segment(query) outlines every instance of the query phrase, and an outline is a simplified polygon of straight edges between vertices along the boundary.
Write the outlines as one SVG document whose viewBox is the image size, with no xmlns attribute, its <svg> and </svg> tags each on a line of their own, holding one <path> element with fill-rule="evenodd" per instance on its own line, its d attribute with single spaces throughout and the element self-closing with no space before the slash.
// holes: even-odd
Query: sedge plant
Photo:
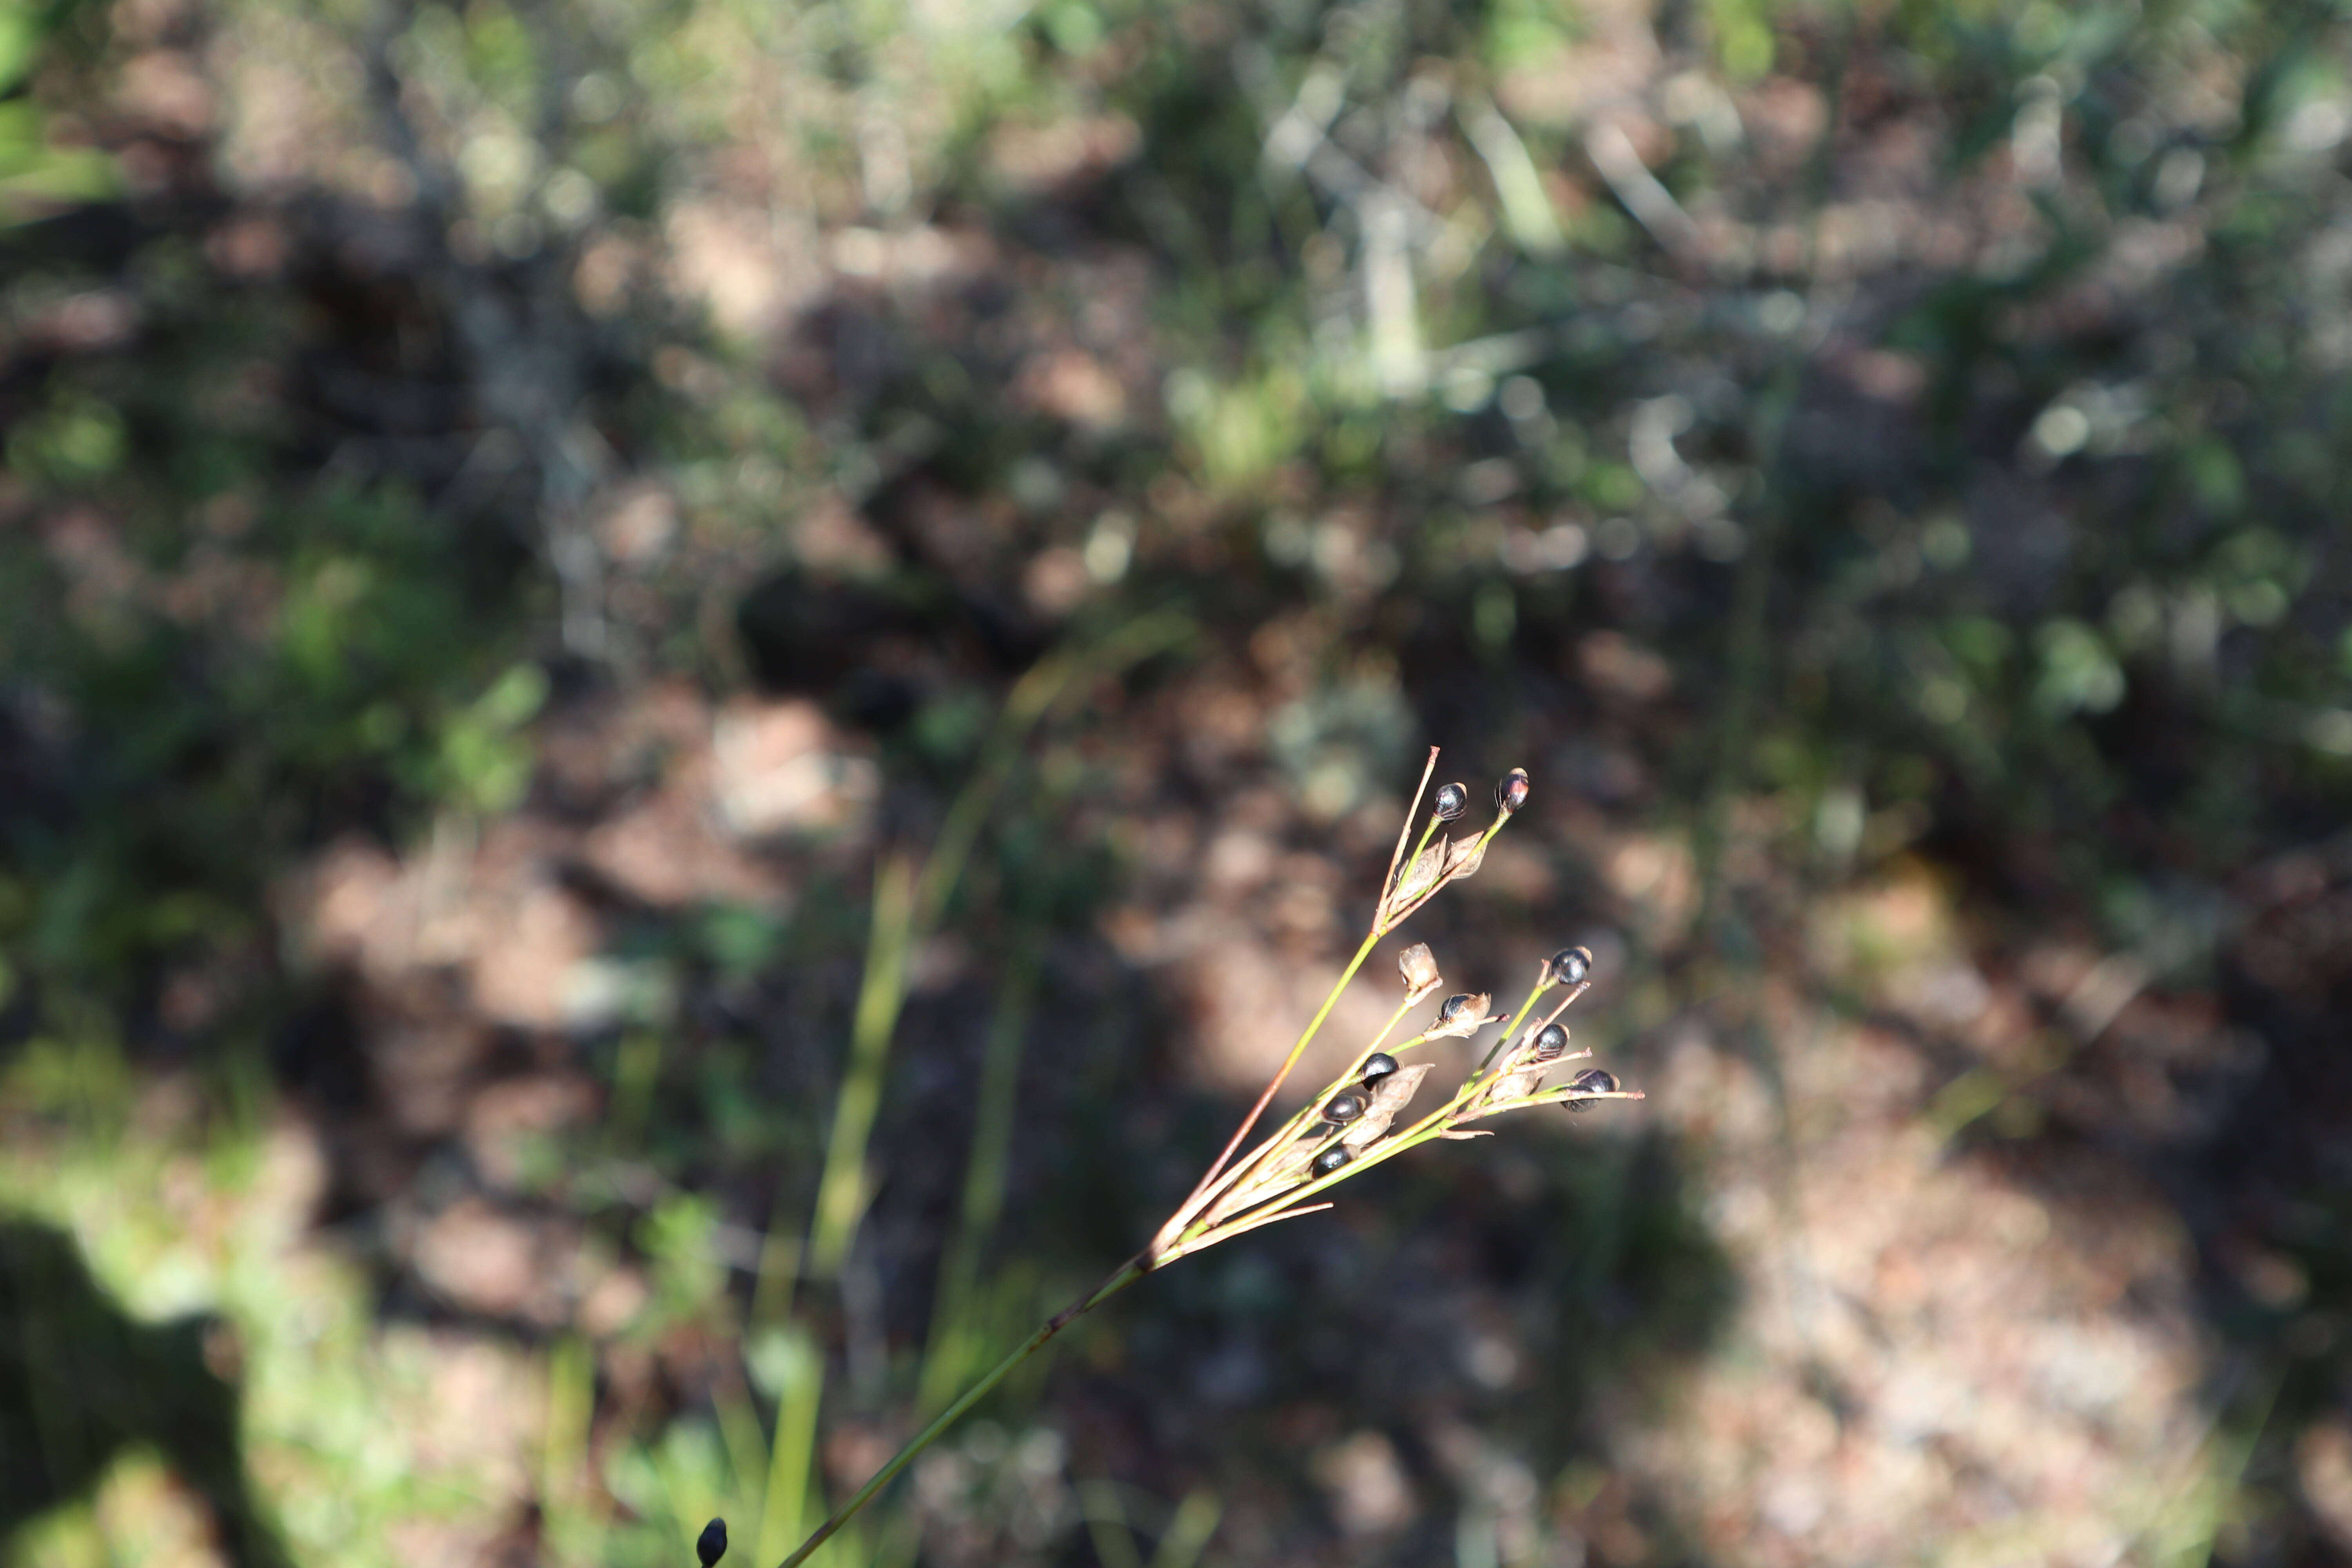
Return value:
<svg viewBox="0 0 2352 1568">
<path fill-rule="evenodd" d="M 856 1516 L 917 1458 L 1011 1373 L 1076 1321 L 1155 1270 L 1244 1233 L 1334 1206 L 1324 1193 L 1424 1143 L 1488 1135 L 1471 1124 L 1510 1111 L 1550 1104 L 1580 1113 L 1601 1100 L 1643 1099 L 1601 1068 L 1585 1068 L 1557 1086 L 1544 1080 L 1563 1064 L 1591 1055 L 1570 1049 L 1560 1015 L 1590 987 L 1591 952 L 1569 947 L 1547 958 L 1517 1012 L 1488 1014 L 1489 995 L 1465 993 L 1446 996 L 1417 1033 L 1391 1046 L 1387 1042 L 1409 1016 L 1444 990 L 1435 958 L 1425 942 L 1405 948 L 1398 960 L 1404 995 L 1382 1028 L 1354 1053 L 1347 1068 L 1276 1129 L 1252 1145 L 1251 1136 L 1371 953 L 1446 886 L 1475 875 L 1492 842 L 1528 802 L 1529 776 L 1515 768 L 1496 785 L 1494 818 L 1483 828 L 1456 836 L 1452 826 L 1468 813 L 1469 793 L 1458 783 L 1428 793 L 1439 752 L 1432 748 L 1362 942 L 1231 1138 L 1145 1247 L 1045 1323 L 953 1399 L 785 1560 L 780 1568 L 798 1568 Z M 1443 1101 L 1414 1118 L 1407 1115 L 1436 1064 L 1399 1059 L 1435 1040 L 1471 1037 L 1496 1024 L 1507 1024 L 1479 1064 Z M 724 1551 L 725 1526 L 715 1520 L 698 1546 L 706 1568 Z M 1425 798 L 1431 807 L 1416 840 L 1412 829 Z"/>
</svg>

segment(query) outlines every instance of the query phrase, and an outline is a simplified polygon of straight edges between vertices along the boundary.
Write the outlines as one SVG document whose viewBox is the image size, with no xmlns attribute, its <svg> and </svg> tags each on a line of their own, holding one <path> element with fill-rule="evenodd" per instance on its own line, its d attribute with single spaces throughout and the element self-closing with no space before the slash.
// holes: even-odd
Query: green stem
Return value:
<svg viewBox="0 0 2352 1568">
<path fill-rule="evenodd" d="M 1549 965 L 1545 973 L 1532 989 L 1503 1033 L 1482 1060 L 1475 1077 L 1486 1073 L 1499 1054 L 1517 1034 L 1537 1003 L 1549 987 Z"/>
<path fill-rule="evenodd" d="M 786 1331 L 788 1383 L 780 1393 L 769 1472 L 763 1489 L 757 1547 L 763 1553 L 797 1536 L 808 1504 L 825 1377 L 825 1363 L 803 1328 L 796 1324 Z"/>
<path fill-rule="evenodd" d="M 1290 1190 L 1261 1209 L 1244 1214 L 1212 1228 L 1185 1230 L 1155 1257 L 1157 1268 L 1220 1242 L 1238 1228 L 1263 1224 L 1296 1212 L 1296 1204 L 1444 1133 L 1454 1114 L 1465 1107 L 1482 1077 L 1474 1073 L 1447 1101 L 1402 1131 L 1374 1142 L 1358 1158 L 1335 1172 Z"/>
<path fill-rule="evenodd" d="M 1278 1130 L 1200 1189 L 1187 1205 L 1193 1216 L 1181 1227 L 1181 1241 L 1203 1233 L 1208 1225 L 1202 1217 L 1225 1194 L 1247 1180 L 1253 1170 L 1277 1149 L 1291 1142 L 1330 1098 L 1357 1079 L 1366 1063 L 1414 1004 L 1411 997 L 1394 1012 L 1380 1034 L 1359 1052 L 1349 1067 L 1308 1100 Z M 1426 1042 L 1430 1037 L 1423 1033 L 1396 1046 L 1395 1050 L 1401 1054 Z"/>
<path fill-rule="evenodd" d="M 1036 941 L 1024 933 L 1016 936 L 987 1042 L 959 1224 L 942 1264 L 929 1343 L 919 1379 L 919 1409 L 935 1409 L 944 1404 L 965 1372 L 977 1325 L 971 1321 L 983 1253 L 995 1230 L 1003 1205 L 1022 1056 L 1041 968 Z"/>
<path fill-rule="evenodd" d="M 865 1203 L 865 1160 L 879 1104 L 891 1039 L 903 1004 L 910 951 L 922 935 L 916 919 L 916 877 L 905 857 L 888 859 L 877 880 L 867 959 L 853 1023 L 850 1058 L 829 1136 L 809 1248 L 810 1266 L 822 1278 L 835 1274 L 845 1257 Z"/>
<path fill-rule="evenodd" d="M 1162 1245 L 1182 1232 L 1199 1212 L 1231 1161 L 1302 1056 L 1383 933 L 1376 922 L 1271 1080 L 1202 1178 L 1162 1230 L 1154 1246 Z"/>
<path fill-rule="evenodd" d="M 1033 666 L 1010 690 L 970 781 L 956 797 L 919 873 L 901 858 L 885 866 L 878 879 L 867 963 L 854 1020 L 850 1064 L 843 1083 L 807 1245 L 801 1253 L 814 1275 L 830 1278 L 845 1261 L 865 1206 L 866 1151 L 890 1047 L 907 996 L 906 980 L 910 957 L 936 930 L 1027 739 L 1039 724 L 1087 689 L 1079 677 L 1111 673 L 1174 645 L 1191 630 L 1189 620 L 1162 612 L 1132 620 L 1086 649 L 1053 655 Z M 772 1235 L 762 1261 L 752 1321 L 764 1321 L 787 1275 L 784 1241 Z"/>
<path fill-rule="evenodd" d="M 796 1568 L 851 1520 L 920 1454 L 1009 1374 L 1074 1321 L 1141 1278 L 1145 1270 L 1141 1257 L 1130 1260 L 1096 1289 L 1052 1318 L 929 1423 L 803 1544 L 782 1562 L 779 1568 Z"/>
<path fill-rule="evenodd" d="M 1259 1208 L 1244 1213 L 1209 1229 L 1191 1231 L 1156 1259 L 1155 1268 L 1218 1244 L 1242 1231 L 1307 1212 L 1295 1205 L 1327 1188 L 1360 1175 L 1385 1161 L 1440 1137 L 1452 1129 L 1482 1079 L 1474 1074 L 1454 1097 L 1404 1131 L 1372 1143 L 1365 1153 L 1339 1170 L 1290 1190 Z M 1481 1120 L 1504 1110 L 1576 1100 L 1646 1099 L 1643 1091 L 1580 1092 L 1563 1087 L 1481 1109 L 1476 1115 L 1461 1121 Z"/>
</svg>

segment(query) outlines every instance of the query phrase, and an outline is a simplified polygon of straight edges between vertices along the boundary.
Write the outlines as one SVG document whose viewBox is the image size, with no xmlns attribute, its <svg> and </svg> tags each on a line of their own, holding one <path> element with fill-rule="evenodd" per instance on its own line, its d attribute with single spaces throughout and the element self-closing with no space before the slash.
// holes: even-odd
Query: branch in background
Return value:
<svg viewBox="0 0 2352 1568">
<path fill-rule="evenodd" d="M 1695 262 L 1705 261 L 1704 247 L 1696 224 L 1648 167 L 1622 127 L 1612 121 L 1604 121 L 1589 131 L 1584 144 L 1589 159 L 1628 211 L 1667 252 L 1679 259 Z"/>
</svg>

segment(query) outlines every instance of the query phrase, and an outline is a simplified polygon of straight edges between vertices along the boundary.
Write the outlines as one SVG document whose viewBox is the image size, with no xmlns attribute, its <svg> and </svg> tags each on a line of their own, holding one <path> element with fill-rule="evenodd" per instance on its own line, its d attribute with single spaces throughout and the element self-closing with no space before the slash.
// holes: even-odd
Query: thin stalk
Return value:
<svg viewBox="0 0 2352 1568">
<path fill-rule="evenodd" d="M 761 1326 L 790 1315 L 793 1289 L 803 1271 L 825 1279 L 837 1275 L 851 1248 L 867 1201 L 866 1152 L 879 1104 L 889 1050 L 907 997 L 910 957 L 939 925 L 1031 731 L 1086 688 L 1080 677 L 1115 671 L 1178 643 L 1192 630 L 1190 620 L 1170 612 L 1133 619 L 1086 649 L 1055 655 L 1038 662 L 1013 685 L 967 783 L 951 805 L 919 872 L 904 854 L 889 858 L 877 874 L 867 960 L 853 1022 L 850 1058 L 839 1094 L 811 1224 L 803 1242 L 772 1229 L 761 1259 L 750 1321 Z M 814 1366 L 780 1398 L 762 1509 L 761 1550 L 795 1533 L 813 1489 L 812 1465 L 824 1384 L 824 1363 L 810 1346 Z M 793 1556 L 796 1563 L 839 1526 L 836 1521 Z"/>
<path fill-rule="evenodd" d="M 985 823 L 1031 731 L 1050 715 L 1066 709 L 1083 687 L 1081 676 L 1111 674 L 1176 645 L 1192 630 L 1190 619 L 1171 612 L 1160 612 L 1132 619 L 1087 647 L 1052 655 L 1037 662 L 1013 685 L 975 765 L 972 778 L 950 806 L 926 862 L 915 908 L 916 928 L 927 936 L 942 915 Z"/>
<path fill-rule="evenodd" d="M 940 920 L 1026 736 L 1071 692 L 1075 677 L 1087 669 L 1116 669 L 1171 644 L 1188 626 L 1177 616 L 1151 615 L 1129 623 L 1087 651 L 1049 657 L 1026 672 L 1009 693 L 971 780 L 958 795 L 919 872 L 910 874 L 904 856 L 886 863 L 877 879 L 868 956 L 853 1024 L 850 1071 L 845 1076 L 808 1240 L 785 1259 L 788 1238 L 772 1232 L 762 1258 L 751 1321 L 766 1321 L 778 1303 L 774 1299 L 804 1258 L 811 1273 L 825 1278 L 835 1274 L 849 1250 L 863 1207 L 865 1155 L 879 1099 L 881 1075 L 906 996 L 907 961 Z"/>
<path fill-rule="evenodd" d="M 1422 1144 L 1445 1137 L 1463 1121 L 1482 1120 L 1503 1111 L 1541 1105 L 1600 1100 L 1644 1100 L 1645 1093 L 1636 1090 L 1591 1091 L 1561 1087 L 1478 1109 L 1472 1115 L 1462 1115 L 1483 1079 L 1474 1074 L 1453 1098 L 1403 1131 L 1380 1141 L 1342 1169 L 1294 1188 L 1268 1201 L 1263 1207 L 1215 1226 L 1191 1231 L 1160 1255 L 1153 1266 L 1160 1268 L 1244 1232 L 1331 1207 L 1330 1202 L 1298 1206 L 1302 1201 Z M 1589 1050 L 1560 1058 L 1569 1061 L 1590 1056 Z"/>
<path fill-rule="evenodd" d="M 780 1394 L 770 1468 L 764 1489 L 757 1551 L 764 1557 L 798 1534 L 806 1511 L 824 1378 L 824 1361 L 799 1324 L 785 1331 L 789 1348 L 788 1382 Z"/>
<path fill-rule="evenodd" d="M 588 1348 L 580 1339 L 567 1336 L 557 1342 L 548 1359 L 548 1405 L 542 1455 L 541 1497 L 560 1506 L 581 1489 L 582 1471 L 586 1458 L 594 1397 L 593 1369 Z"/>
<path fill-rule="evenodd" d="M 607 1120 L 607 1148 L 614 1157 L 624 1158 L 641 1153 L 645 1130 L 660 1076 L 664 1036 L 656 1030 L 640 1030 L 623 1037 L 616 1058 L 612 1108 Z"/>
<path fill-rule="evenodd" d="M 1412 803 L 1404 818 L 1368 934 L 1283 1063 L 1228 1142 L 1160 1234 L 1162 1241 L 1179 1234 L 1209 1202 L 1209 1194 L 1263 1114 L 1379 940 L 1402 923 L 1402 919 L 1383 921 L 1382 913 L 1402 874 L 1418 857 L 1439 824 L 1433 814 L 1411 858 L 1403 850 L 1439 753 L 1439 748 L 1430 748 Z"/>
<path fill-rule="evenodd" d="M 866 963 L 853 1022 L 848 1067 L 840 1089 L 817 1196 L 808 1255 L 811 1272 L 828 1279 L 838 1272 L 854 1236 L 866 1199 L 866 1155 L 880 1100 L 891 1038 L 903 1004 L 910 951 L 920 937 L 916 922 L 916 878 L 908 858 L 895 855 L 885 861 L 876 883 Z"/>
<path fill-rule="evenodd" d="M 1405 1131 L 1374 1143 L 1369 1151 L 1339 1172 L 1271 1199 L 1266 1208 L 1238 1221 L 1208 1226 L 1196 1216 L 1163 1234 L 1159 1262 L 1170 1262 L 1255 1226 L 1308 1211 L 1288 1207 L 1299 1199 L 1442 1133 L 1470 1104 L 1491 1076 L 1489 1069 L 1496 1056 L 1509 1045 L 1536 1004 L 1554 985 L 1547 970 L 1479 1068 L 1466 1078 L 1451 1099 Z M 1296 1135 L 1319 1100 L 1304 1109 L 1217 1184 L 1210 1201 L 1228 1190 L 1272 1149 Z M 1644 1098 L 1637 1092 L 1605 1095 L 1578 1094 L 1553 1090 L 1548 1099 L 1509 1101 L 1459 1120 L 1479 1120 L 1501 1109 L 1581 1098 Z M 1588 982 L 1579 982 L 1543 1020 L 1548 1025 L 1591 987 Z M 1397 1051 L 1405 1051 L 1428 1040 L 1425 1034 L 1398 1045 Z M 1360 1058 L 1355 1069 L 1336 1082 L 1328 1092 L 1336 1092 L 1362 1064 Z M 1591 1055 L 1583 1050 L 1560 1058 L 1568 1061 Z M 1361 1054 L 1367 1059 L 1375 1047 Z"/>
<path fill-rule="evenodd" d="M 929 1340 L 919 1381 L 919 1409 L 936 1409 L 949 1399 L 970 1358 L 973 1326 L 970 1321 L 982 1258 L 1003 1212 L 1024 1043 L 1041 973 L 1034 938 L 1016 937 L 988 1035 L 975 1117 L 975 1131 L 963 1189 L 958 1226 L 941 1267 Z"/>
<path fill-rule="evenodd" d="M 1200 1193 L 1200 1202 L 1194 1208 L 1194 1218 L 1224 1194 L 1247 1178 L 1267 1155 L 1291 1140 L 1328 1099 L 1352 1082 L 1417 999 L 1409 997 L 1394 1013 L 1378 1036 L 1359 1053 L 1351 1066 L 1310 1100 L 1276 1131 L 1231 1165 Z M 1398 1045 L 1397 1051 L 1406 1051 L 1427 1040 L 1425 1034 Z"/>
<path fill-rule="evenodd" d="M 1213 1532 L 1223 1510 L 1221 1502 L 1207 1489 L 1195 1489 L 1182 1500 L 1162 1534 L 1150 1568 L 1193 1568 Z"/>
<path fill-rule="evenodd" d="M 908 959 L 935 931 L 1031 731 L 1085 689 L 1081 676 L 1113 672 L 1173 645 L 1190 631 L 1191 622 L 1172 614 L 1155 614 L 1132 620 L 1087 648 L 1049 656 L 1031 668 L 1010 690 L 970 780 L 952 803 L 919 872 L 908 874 L 905 857 L 894 858 L 898 875 L 910 877 L 908 888 L 890 886 L 891 862 L 877 879 L 873 934 L 853 1027 L 850 1071 L 845 1079 L 807 1247 L 802 1251 L 811 1273 L 824 1279 L 836 1275 L 853 1241 L 865 1202 L 865 1157 L 889 1049 L 906 1000 Z M 770 1269 L 762 1266 L 761 1291 L 769 1290 Z"/>
<path fill-rule="evenodd" d="M 1300 1058 L 1382 934 L 1377 925 L 1360 946 L 1283 1063 L 1207 1172 L 1162 1229 L 1162 1238 L 1178 1234 L 1207 1203 L 1210 1192 Z"/>
<path fill-rule="evenodd" d="M 722 1386 L 712 1401 L 730 1470 L 736 1479 L 736 1495 L 743 1499 L 748 1511 L 763 1515 L 765 1477 L 771 1459 L 768 1443 L 739 1363 L 721 1366 Z"/>
<path fill-rule="evenodd" d="M 1399 928 L 1430 901 L 1452 879 L 1441 878 L 1418 893 L 1409 905 L 1381 925 L 1376 916 L 1375 934 L 1385 934 Z M 1481 859 L 1494 839 L 1509 819 L 1509 814 L 1499 813 L 1481 836 L 1476 854 Z M 1433 817 L 1413 854 L 1416 859 L 1438 826 L 1438 820 Z"/>
<path fill-rule="evenodd" d="M 1538 1001 L 1550 986 L 1548 966 L 1547 973 L 1532 988 L 1501 1036 L 1482 1060 L 1476 1072 L 1483 1074 L 1491 1066 L 1496 1056 L 1517 1034 Z"/>
<path fill-rule="evenodd" d="M 887 1486 L 908 1464 L 1016 1368 L 1045 1346 L 1067 1325 L 1142 1277 L 1145 1270 L 1141 1257 L 1129 1260 L 1096 1289 L 1056 1314 L 999 1363 L 912 1438 L 845 1503 L 781 1564 L 779 1568 L 798 1568 Z"/>
<path fill-rule="evenodd" d="M 1316 1210 L 1297 1208 L 1296 1205 L 1397 1155 L 1443 1136 L 1453 1126 L 1456 1114 L 1465 1108 L 1482 1079 L 1474 1074 L 1449 1100 L 1402 1131 L 1376 1142 L 1345 1167 L 1291 1189 L 1270 1202 L 1267 1207 L 1211 1229 L 1189 1235 L 1155 1259 L 1156 1268 L 1217 1244 L 1244 1230 Z M 1640 1091 L 1581 1092 L 1560 1089 L 1483 1110 L 1479 1117 L 1524 1105 L 1557 1103 L 1574 1099 L 1645 1099 Z"/>
<path fill-rule="evenodd" d="M 1105 1480 L 1084 1482 L 1078 1489 L 1082 1510 L 1100 1568 L 1144 1568 L 1142 1559 L 1114 1483 Z"/>
<path fill-rule="evenodd" d="M 1531 994 L 1528 1005 L 1513 1021 L 1510 1030 L 1506 1032 L 1490 1050 L 1474 1079 L 1484 1077 L 1497 1055 L 1515 1040 L 1520 1024 L 1531 1010 L 1534 1001 L 1549 989 L 1551 982 L 1541 982 Z M 1535 1033 L 1550 1025 L 1590 988 L 1589 983 L 1579 983 L 1536 1025 L 1531 1026 L 1528 1032 Z"/>
<path fill-rule="evenodd" d="M 1425 760 L 1423 773 L 1417 787 L 1413 803 L 1402 822 L 1396 847 L 1392 852 L 1391 861 L 1382 885 L 1381 900 L 1383 904 L 1396 885 L 1402 868 L 1409 863 L 1404 855 L 1404 844 L 1411 832 L 1411 823 L 1419 810 L 1420 803 L 1425 793 L 1441 749 L 1432 745 Z M 1376 930 L 1381 922 L 1376 906 L 1373 924 Z M 1425 845 L 1432 827 L 1424 830 L 1422 844 Z"/>
<path fill-rule="evenodd" d="M 1410 916 L 1412 909 L 1400 913 L 1393 919 L 1385 919 L 1383 913 L 1386 903 L 1402 883 L 1402 879 L 1419 860 L 1442 825 L 1442 819 L 1432 814 L 1410 856 L 1404 858 L 1383 888 L 1381 898 L 1382 910 L 1376 910 L 1374 921 L 1375 934 L 1385 934 L 1400 927 Z M 1433 885 L 1412 907 L 1415 910 L 1441 883 Z"/>
</svg>

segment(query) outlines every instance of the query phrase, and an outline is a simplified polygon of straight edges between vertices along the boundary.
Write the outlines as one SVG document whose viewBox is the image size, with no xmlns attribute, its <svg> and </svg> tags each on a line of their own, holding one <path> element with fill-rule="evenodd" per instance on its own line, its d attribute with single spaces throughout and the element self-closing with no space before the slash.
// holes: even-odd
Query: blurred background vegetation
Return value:
<svg viewBox="0 0 2352 1568">
<path fill-rule="evenodd" d="M 1472 786 L 1524 763 L 1536 798 L 1479 876 L 1422 922 L 1450 979 L 1506 994 L 1568 941 L 1599 955 L 1579 1037 L 1650 1100 L 1411 1159 L 1346 1189 L 1338 1213 L 1229 1245 L 1123 1296 L 988 1403 L 824 1561 L 833 1563 L 2319 1563 L 2352 1558 L 2352 11 L 2321 0 L 1197 0 L 0 1 L 0 1215 L 1 1561 L 41 1564 L 296 1563 L 677 1564 L 720 1511 L 745 1562 L 773 1561 L 996 1350 L 1134 1249 L 1186 1187 L 1352 946 L 1425 743 Z M 224 1422 L 237 1426 L 259 1527 L 214 1466 Z"/>
</svg>

